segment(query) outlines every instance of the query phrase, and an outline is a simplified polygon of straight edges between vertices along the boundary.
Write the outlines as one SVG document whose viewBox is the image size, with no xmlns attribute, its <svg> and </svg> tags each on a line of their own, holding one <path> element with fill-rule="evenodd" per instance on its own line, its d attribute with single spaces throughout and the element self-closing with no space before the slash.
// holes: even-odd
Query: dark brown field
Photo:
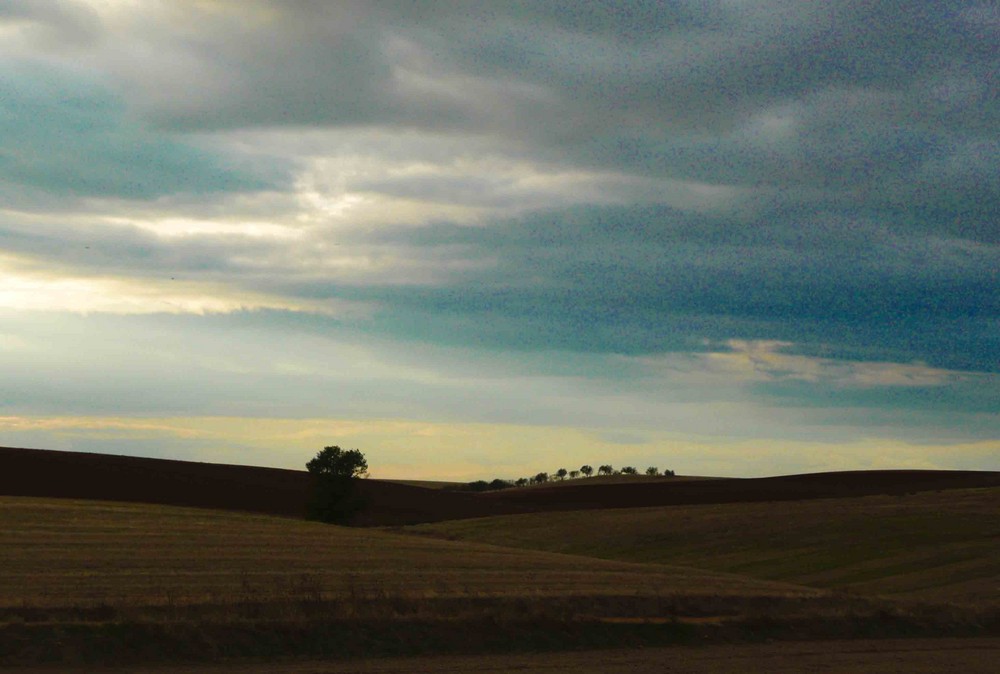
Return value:
<svg viewBox="0 0 1000 674">
<path fill-rule="evenodd" d="M 746 674 L 757 672 L 772 674 L 940 674 L 948 672 L 967 674 L 995 674 L 1000 651 L 1000 639 L 888 639 L 876 641 L 867 640 L 727 645 L 528 654 L 473 656 L 433 656 L 374 659 L 342 663 L 317 661 L 252 663 L 174 667 L 162 665 L 128 668 L 129 674 L 456 674 L 471 672 L 486 674 L 505 674 L 512 671 L 539 674 Z M 11 674 L 52 674 L 67 672 L 65 668 L 14 668 L 7 671 Z"/>
<path fill-rule="evenodd" d="M 304 517 L 312 480 L 306 471 L 70 452 L 0 447 L 0 495 L 104 500 L 232 510 L 299 518 Z M 491 503 L 472 494 L 420 487 L 391 481 L 365 480 L 359 484 L 368 507 L 356 520 L 360 525 L 403 524 L 448 520 L 457 516 L 474 517 L 525 511 L 518 507 Z"/>
<path fill-rule="evenodd" d="M 797 501 L 824 498 L 895 495 L 934 490 L 1000 486 L 1000 472 L 954 471 L 854 471 L 748 479 L 652 480 L 641 478 L 631 481 L 576 480 L 557 484 L 476 494 L 421 487 L 395 481 L 361 480 L 360 487 L 367 506 L 352 523 L 364 526 L 391 526 L 519 513 L 751 502 Z M 0 495 L 88 499 L 149 503 L 243 511 L 291 517 L 304 517 L 311 476 L 305 471 L 30 449 L 0 448 Z"/>
</svg>

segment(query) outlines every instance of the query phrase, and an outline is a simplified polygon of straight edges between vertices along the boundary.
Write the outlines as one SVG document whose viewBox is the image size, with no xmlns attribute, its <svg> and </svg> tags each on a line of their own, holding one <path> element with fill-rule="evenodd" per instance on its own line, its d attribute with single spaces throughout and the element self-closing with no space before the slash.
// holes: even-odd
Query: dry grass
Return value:
<svg viewBox="0 0 1000 674">
<path fill-rule="evenodd" d="M 1000 639 L 890 639 L 875 641 L 832 641 L 754 644 L 726 644 L 695 648 L 655 648 L 573 652 L 383 658 L 347 662 L 301 661 L 256 663 L 243 661 L 230 664 L 173 667 L 161 665 L 129 668 L 129 674 L 320 674 L 453 674 L 457 672 L 476 672 L 480 674 L 506 674 L 513 671 L 525 674 L 657 674 L 680 672 L 687 674 L 742 674 L 765 671 L 769 674 L 801 674 L 806 671 L 827 674 L 938 674 L 955 671 L 965 674 L 995 674 L 997 659 L 1000 655 Z M 8 674 L 39 674 L 38 670 L 12 669 Z"/>
<path fill-rule="evenodd" d="M 353 529 L 267 516 L 150 505 L 0 497 L 0 664 L 120 664 L 243 657 L 311 656 L 336 658 L 425 653 L 511 652 L 770 638 L 841 637 L 995 633 L 1000 627 L 1000 611 L 995 615 L 917 610 L 864 601 L 794 585 L 690 568 L 608 560 L 363 529 Z"/>
<path fill-rule="evenodd" d="M 674 564 L 748 575 L 755 578 L 924 600 L 962 602 L 998 601 L 1000 589 L 1000 488 L 988 488 L 887 496 L 778 503 L 755 503 L 530 514 L 412 526 L 407 531 L 463 540 L 637 562 Z"/>
<path fill-rule="evenodd" d="M 803 595 L 809 592 L 786 584 L 757 581 L 723 573 L 617 562 L 470 543 L 452 542 L 365 529 L 345 528 L 283 518 L 152 505 L 0 497 L 0 606 L 59 606 L 108 603 L 121 605 L 213 603 L 250 595 L 298 593 L 305 584 L 311 593 L 330 598 L 377 588 L 380 593 L 409 597 L 500 596 L 539 597 L 584 594 L 592 596 L 700 594 L 737 595 Z"/>
</svg>

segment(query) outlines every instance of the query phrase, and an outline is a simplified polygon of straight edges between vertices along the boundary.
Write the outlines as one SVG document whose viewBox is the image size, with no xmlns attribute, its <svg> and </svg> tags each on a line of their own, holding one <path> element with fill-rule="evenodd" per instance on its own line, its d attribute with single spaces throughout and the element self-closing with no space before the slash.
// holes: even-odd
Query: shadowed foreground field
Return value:
<svg viewBox="0 0 1000 674">
<path fill-rule="evenodd" d="M 925 600 L 968 603 L 1000 602 L 1000 488 L 920 492 L 909 495 L 810 500 L 794 503 L 752 503 L 575 512 L 539 513 L 418 525 L 406 531 L 468 541 L 486 541 L 500 545 L 591 556 L 597 558 L 682 565 L 818 587 Z"/>
<path fill-rule="evenodd" d="M 994 634 L 1000 627 L 1000 616 L 883 604 L 788 584 L 684 567 L 629 563 L 352 528 L 250 514 L 134 504 L 0 497 L 0 664 L 124 664 L 210 660 L 240 656 L 270 658 L 290 655 L 335 658 L 388 655 L 544 651 L 775 638 L 971 635 Z"/>
<path fill-rule="evenodd" d="M 880 638 L 997 637 L 1000 633 L 1000 603 L 997 598 L 1000 473 L 894 471 L 808 475 L 750 480 L 650 481 L 565 484 L 474 495 L 373 480 L 359 483 L 368 504 L 354 524 L 392 524 L 394 529 L 334 527 L 300 519 L 310 483 L 306 472 L 0 448 L 0 540 L 0 666 L 82 667 L 188 663 L 235 659 L 268 659 L 298 657 L 323 661 L 421 655 L 416 671 L 438 671 L 443 655 L 494 655 L 468 668 L 503 672 L 509 657 L 524 657 L 528 671 L 552 671 L 561 661 L 578 671 L 618 671 L 612 659 L 523 655 L 518 653 L 683 646 L 755 642 Z M 956 648 L 956 658 L 979 658 L 983 647 Z M 696 657 L 685 671 L 744 671 L 697 669 L 707 662 Z M 312 671 L 342 671 L 319 663 Z M 400 527 L 429 520 L 437 525 Z"/>
<path fill-rule="evenodd" d="M 746 674 L 752 672 L 766 672 L 770 674 L 801 674 L 805 672 L 821 672 L 825 674 L 935 674 L 960 671 L 964 674 L 994 674 L 1000 654 L 1000 639 L 888 639 L 877 641 L 838 641 L 662 648 L 576 652 L 474 656 L 431 656 L 354 661 L 349 663 L 307 662 L 257 664 L 245 662 L 230 665 L 174 668 L 161 666 L 129 669 L 130 674 L 308 674 L 425 674 L 477 672 L 484 674 L 504 674 L 513 671 L 535 674 L 714 674 Z M 64 670 L 26 669 L 14 668 L 9 674 L 44 674 Z"/>
<path fill-rule="evenodd" d="M 632 643 L 666 643 L 690 637 L 690 627 L 706 620 L 713 624 L 750 615 L 844 615 L 846 611 L 871 612 L 875 609 L 807 588 L 693 569 L 638 564 L 419 537 L 250 514 L 138 504 L 0 497 L 0 664 L 54 662 L 119 664 L 152 660 L 197 660 L 239 655 L 270 657 L 297 653 L 330 656 L 537 649 Z"/>
</svg>

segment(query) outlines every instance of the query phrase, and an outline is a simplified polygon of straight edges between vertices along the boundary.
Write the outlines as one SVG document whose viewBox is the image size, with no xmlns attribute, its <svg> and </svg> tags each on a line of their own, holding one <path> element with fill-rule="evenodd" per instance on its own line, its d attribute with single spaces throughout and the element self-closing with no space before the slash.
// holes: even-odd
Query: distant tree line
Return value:
<svg viewBox="0 0 1000 674">
<path fill-rule="evenodd" d="M 547 472 L 540 472 L 530 477 L 521 477 L 514 480 L 496 478 L 490 481 L 479 480 L 449 487 L 454 490 L 477 492 L 493 491 L 536 484 L 541 484 L 569 479 L 589 478 L 595 474 L 595 469 L 590 465 L 586 464 L 575 470 L 558 469 L 551 474 Z M 598 467 L 596 471 L 597 476 L 626 475 L 636 476 L 640 474 L 639 470 L 632 466 L 625 466 L 616 470 L 610 463 Z M 674 477 L 676 473 L 672 470 L 661 470 L 655 466 L 648 466 L 643 473 L 648 476 L 657 476 Z"/>
</svg>

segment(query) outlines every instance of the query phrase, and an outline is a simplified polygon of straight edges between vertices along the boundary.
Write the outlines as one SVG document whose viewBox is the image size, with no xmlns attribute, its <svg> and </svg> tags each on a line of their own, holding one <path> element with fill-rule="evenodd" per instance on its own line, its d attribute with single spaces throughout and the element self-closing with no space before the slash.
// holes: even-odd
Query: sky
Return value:
<svg viewBox="0 0 1000 674">
<path fill-rule="evenodd" d="M 363 450 L 374 477 L 422 479 L 512 478 L 584 463 L 666 467 L 680 474 L 751 476 L 873 468 L 1000 469 L 1000 10 L 995 2 L 849 0 L 506 1 L 6 0 L 0 3 L 0 445 L 298 468 L 328 444 Z"/>
</svg>

